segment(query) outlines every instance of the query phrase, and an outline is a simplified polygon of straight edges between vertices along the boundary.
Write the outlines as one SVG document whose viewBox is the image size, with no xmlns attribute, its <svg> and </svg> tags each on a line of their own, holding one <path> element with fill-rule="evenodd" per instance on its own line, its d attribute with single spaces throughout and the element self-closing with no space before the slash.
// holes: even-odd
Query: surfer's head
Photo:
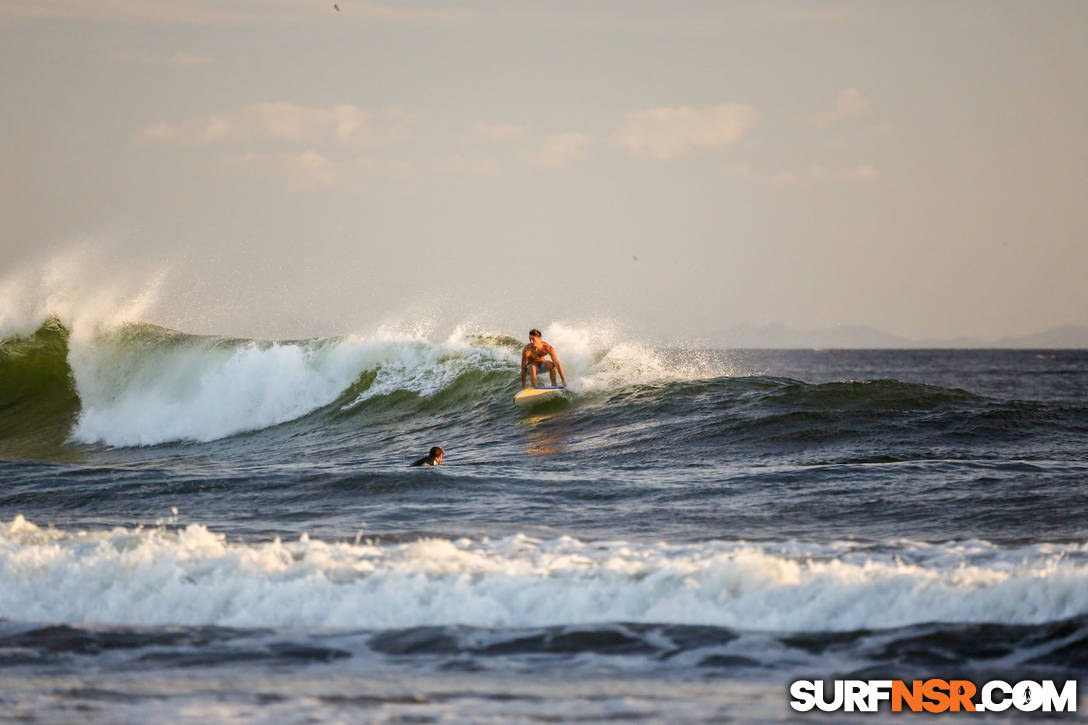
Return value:
<svg viewBox="0 0 1088 725">
<path fill-rule="evenodd" d="M 433 465 L 436 465 L 440 463 L 444 455 L 443 449 L 437 446 L 435 446 L 430 449 L 429 454 L 429 458 L 433 461 Z"/>
<path fill-rule="evenodd" d="M 529 336 L 531 342 L 534 338 L 539 340 L 542 336 L 542 333 L 537 329 L 530 329 Z"/>
</svg>

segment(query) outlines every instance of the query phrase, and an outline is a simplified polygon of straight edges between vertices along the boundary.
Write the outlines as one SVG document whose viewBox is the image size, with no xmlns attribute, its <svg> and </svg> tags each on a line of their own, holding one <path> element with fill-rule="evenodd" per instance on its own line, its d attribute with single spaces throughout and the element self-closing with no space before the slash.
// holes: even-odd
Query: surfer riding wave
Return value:
<svg viewBox="0 0 1088 725">
<path fill-rule="evenodd" d="M 531 381 L 533 388 L 537 387 L 537 374 L 546 370 L 549 374 L 552 386 L 556 385 L 556 373 L 558 372 L 564 386 L 566 385 L 565 376 L 557 354 L 553 346 L 542 340 L 542 333 L 535 328 L 529 331 L 529 343 L 523 349 L 521 364 L 521 379 L 522 387 L 525 388 L 527 373 Z M 551 360 L 545 359 L 550 356 Z"/>
</svg>

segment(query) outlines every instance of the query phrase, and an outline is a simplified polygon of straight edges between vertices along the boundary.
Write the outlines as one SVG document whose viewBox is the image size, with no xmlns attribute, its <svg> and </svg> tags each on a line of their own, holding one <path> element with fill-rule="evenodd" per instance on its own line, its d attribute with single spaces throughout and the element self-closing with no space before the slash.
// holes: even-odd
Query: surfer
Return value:
<svg viewBox="0 0 1088 725">
<path fill-rule="evenodd" d="M 521 365 L 521 382 L 524 389 L 526 382 L 526 373 L 530 376 L 533 388 L 537 387 L 537 376 L 538 372 L 548 371 L 552 386 L 556 385 L 556 372 L 558 371 L 564 386 L 566 385 L 565 376 L 554 347 L 550 344 L 542 340 L 542 333 L 535 328 L 529 331 L 529 343 L 523 349 Z M 545 358 L 550 356 L 551 360 Z"/>
<path fill-rule="evenodd" d="M 442 448 L 435 446 L 430 449 L 428 456 L 422 457 L 409 465 L 413 467 L 418 466 L 438 466 L 441 462 L 444 456 L 444 452 Z"/>
</svg>

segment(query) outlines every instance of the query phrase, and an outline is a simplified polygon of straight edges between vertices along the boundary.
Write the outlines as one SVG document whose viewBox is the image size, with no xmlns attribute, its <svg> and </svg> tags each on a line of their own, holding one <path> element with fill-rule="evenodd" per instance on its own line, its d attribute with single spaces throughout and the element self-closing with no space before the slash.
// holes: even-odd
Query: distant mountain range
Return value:
<svg viewBox="0 0 1088 725">
<path fill-rule="evenodd" d="M 1088 326 L 1072 325 L 1058 326 L 1037 333 L 989 340 L 970 337 L 914 339 L 893 335 L 868 326 L 846 325 L 815 331 L 797 331 L 779 323 L 760 326 L 745 324 L 724 329 L 716 335 L 716 342 L 732 348 L 901 348 L 1008 348 L 1031 349 L 1088 349 Z"/>
</svg>

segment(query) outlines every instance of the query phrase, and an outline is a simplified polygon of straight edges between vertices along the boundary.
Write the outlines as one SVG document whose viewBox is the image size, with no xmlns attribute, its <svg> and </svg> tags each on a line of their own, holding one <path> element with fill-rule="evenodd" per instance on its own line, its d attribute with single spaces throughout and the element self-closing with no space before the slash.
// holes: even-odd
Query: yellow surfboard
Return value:
<svg viewBox="0 0 1088 725">
<path fill-rule="evenodd" d="M 538 387 L 526 387 L 514 396 L 514 403 L 519 406 L 524 407 L 537 404 L 561 396 L 566 386 L 540 386 Z"/>
</svg>

